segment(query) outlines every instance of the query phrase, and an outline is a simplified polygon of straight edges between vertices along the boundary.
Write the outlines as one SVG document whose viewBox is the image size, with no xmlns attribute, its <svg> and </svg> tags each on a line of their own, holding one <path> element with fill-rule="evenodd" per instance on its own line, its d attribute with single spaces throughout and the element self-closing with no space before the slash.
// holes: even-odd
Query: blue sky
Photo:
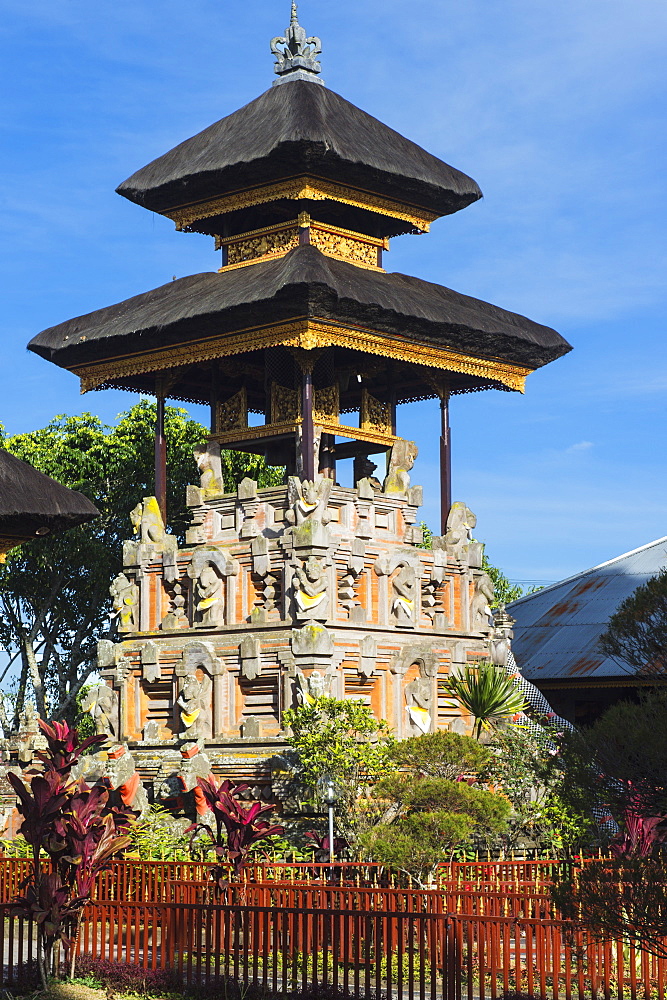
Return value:
<svg viewBox="0 0 667 1000">
<path fill-rule="evenodd" d="M 667 200 L 665 194 L 667 5 L 661 0 L 503 0 L 336 1 L 302 0 L 301 22 L 323 38 L 323 77 L 332 89 L 478 180 L 486 198 L 458 215 L 436 222 L 429 236 L 394 239 L 386 267 L 436 281 L 556 327 L 576 348 L 571 354 L 529 378 L 526 395 L 486 392 L 453 401 L 454 493 L 478 514 L 477 535 L 512 579 L 548 581 L 561 578 L 666 534 L 665 407 L 667 368 L 665 349 Z M 1 316 L 0 418 L 10 433 L 42 426 L 56 413 L 92 410 L 110 421 L 133 397 L 112 391 L 79 397 L 77 379 L 24 350 L 31 336 L 48 326 L 181 277 L 220 266 L 210 239 L 175 233 L 171 223 L 119 198 L 113 189 L 139 167 L 265 91 L 273 79 L 268 40 L 285 29 L 289 19 L 289 0 L 250 0 L 246 4 L 128 0 L 0 0 L 1 142 L 0 146 Z M 400 409 L 399 432 L 422 446 L 414 478 L 425 485 L 425 518 L 437 525 L 437 412 L 430 403 Z"/>
</svg>

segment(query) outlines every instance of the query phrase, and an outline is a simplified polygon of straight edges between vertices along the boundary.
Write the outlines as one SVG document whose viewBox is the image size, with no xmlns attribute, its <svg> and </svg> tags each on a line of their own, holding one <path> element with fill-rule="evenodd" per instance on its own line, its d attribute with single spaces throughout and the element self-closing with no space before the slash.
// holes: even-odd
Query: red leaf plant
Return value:
<svg viewBox="0 0 667 1000">
<path fill-rule="evenodd" d="M 319 863 L 328 862 L 330 858 L 330 838 L 328 833 L 322 836 L 315 831 L 309 831 L 305 833 L 305 837 L 309 842 L 309 846 L 313 848 L 314 852 L 314 860 Z M 333 843 L 333 853 L 334 857 L 339 857 L 341 853 L 349 847 L 348 841 L 342 837 L 334 836 Z"/>
<path fill-rule="evenodd" d="M 612 853 L 617 857 L 636 857 L 645 858 L 652 854 L 655 847 L 665 840 L 666 832 L 657 828 L 667 817 L 661 816 L 643 817 L 631 807 L 625 810 L 623 821 L 623 831 L 611 846 Z"/>
<path fill-rule="evenodd" d="M 38 965 L 42 984 L 46 989 L 48 972 L 56 965 L 57 943 L 63 944 L 73 977 L 77 941 L 84 908 L 89 902 L 97 874 L 108 865 L 110 859 L 129 844 L 128 830 L 136 815 L 127 808 L 110 808 L 108 790 L 100 786 L 91 787 L 82 779 L 72 779 L 72 769 L 87 749 L 105 743 L 106 736 L 94 736 L 80 743 L 77 732 L 66 723 L 46 724 L 40 720 L 39 724 L 47 742 L 47 748 L 37 754 L 42 766 L 40 771 L 28 771 L 29 785 L 16 773 L 8 772 L 7 776 L 18 797 L 17 806 L 23 818 L 19 831 L 32 848 L 34 869 L 21 886 L 21 894 L 12 901 L 13 912 L 36 921 L 38 932 Z M 42 867 L 42 851 L 50 861 L 49 869 Z"/>
<path fill-rule="evenodd" d="M 195 837 L 200 830 L 210 837 L 214 845 L 216 856 L 221 863 L 212 873 L 220 888 L 224 884 L 225 864 L 231 864 L 235 875 L 239 876 L 246 865 L 251 848 L 260 841 L 284 833 L 284 828 L 257 818 L 275 809 L 275 805 L 255 803 L 246 809 L 236 797 L 249 789 L 249 785 L 225 780 L 218 785 L 214 776 L 210 774 L 209 779 L 198 778 L 198 784 L 208 807 L 212 811 L 216 826 L 215 833 L 208 823 L 200 822 L 188 828 Z"/>
</svg>

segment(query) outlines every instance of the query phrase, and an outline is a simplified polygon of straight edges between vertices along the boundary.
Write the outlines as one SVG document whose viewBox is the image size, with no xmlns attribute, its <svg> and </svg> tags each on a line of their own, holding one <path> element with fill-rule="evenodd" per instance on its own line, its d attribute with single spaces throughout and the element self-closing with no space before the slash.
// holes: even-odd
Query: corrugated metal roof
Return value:
<svg viewBox="0 0 667 1000">
<path fill-rule="evenodd" d="M 633 672 L 630 667 L 602 655 L 597 649 L 597 643 L 610 618 L 624 599 L 667 565 L 667 537 L 663 537 L 510 604 L 507 609 L 516 620 L 514 632 L 513 651 L 522 674 L 532 681 L 566 678 L 570 680 L 627 676 Z"/>
</svg>

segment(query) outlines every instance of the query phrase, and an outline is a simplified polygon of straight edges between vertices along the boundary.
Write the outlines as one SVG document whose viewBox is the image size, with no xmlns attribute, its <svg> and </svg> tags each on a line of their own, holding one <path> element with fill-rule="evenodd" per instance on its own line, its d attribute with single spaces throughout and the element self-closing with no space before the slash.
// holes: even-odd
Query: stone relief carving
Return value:
<svg viewBox="0 0 667 1000">
<path fill-rule="evenodd" d="M 120 633 L 137 631 L 139 625 L 138 618 L 140 591 L 135 581 L 121 572 L 113 581 L 109 589 L 112 598 L 113 608 L 111 618 L 116 620 L 117 628 Z"/>
<path fill-rule="evenodd" d="M 286 518 L 288 522 L 299 527 L 307 521 L 318 521 L 323 525 L 328 523 L 327 509 L 333 484 L 331 479 L 322 477 L 313 482 L 300 480 L 296 477 L 289 477 L 288 484 L 288 496 L 291 509 L 287 513 Z"/>
<path fill-rule="evenodd" d="M 238 573 L 238 563 L 228 557 L 224 551 L 211 547 L 204 547 L 194 550 L 187 575 L 194 581 L 194 624 L 204 627 L 218 626 L 224 623 L 225 601 L 223 579 Z"/>
<path fill-rule="evenodd" d="M 255 520 L 259 511 L 260 503 L 256 481 L 246 477 L 237 486 L 237 529 L 240 538 L 245 539 L 249 538 L 254 539 L 259 533 L 259 528 Z"/>
<path fill-rule="evenodd" d="M 416 614 L 417 579 L 415 569 L 407 563 L 403 563 L 392 581 L 392 593 L 391 612 L 395 621 L 401 624 L 414 623 Z"/>
<path fill-rule="evenodd" d="M 162 675 L 159 656 L 159 647 L 154 641 L 148 641 L 141 647 L 140 656 L 142 667 L 142 677 L 147 683 L 152 684 L 161 680 Z"/>
<path fill-rule="evenodd" d="M 176 563 L 178 548 L 177 538 L 167 533 L 156 497 L 145 497 L 130 513 L 134 536 L 138 536 L 136 541 L 125 541 L 123 548 L 123 566 L 139 565 L 140 569 L 158 553 L 162 553 L 163 572 L 164 578 L 171 582 L 177 578 L 178 572 Z"/>
<path fill-rule="evenodd" d="M 209 757 L 202 750 L 196 742 L 185 743 L 181 750 L 181 761 L 178 776 L 183 791 L 190 792 L 198 787 L 197 778 L 209 779 L 212 770 Z"/>
<path fill-rule="evenodd" d="M 321 698 L 330 696 L 332 683 L 334 678 L 330 672 L 323 672 L 317 669 L 312 670 L 307 679 L 305 675 L 300 669 L 297 669 L 294 681 L 296 697 L 299 704 L 313 704 Z"/>
<path fill-rule="evenodd" d="M 366 635 L 360 641 L 359 647 L 360 657 L 358 671 L 361 676 L 367 679 L 373 676 L 376 668 L 377 654 L 377 642 L 374 636 Z"/>
<path fill-rule="evenodd" d="M 430 678 L 436 677 L 438 668 L 438 661 L 433 647 L 426 642 L 417 642 L 405 646 L 394 656 L 391 666 L 392 673 L 403 675 L 407 672 L 410 666 L 416 664 L 419 668 L 420 676 Z"/>
<path fill-rule="evenodd" d="M 476 515 L 461 501 L 453 503 L 447 521 L 447 529 L 444 539 L 447 553 L 457 562 L 464 563 L 468 562 L 469 549 L 472 538 L 472 534 L 477 522 Z"/>
<path fill-rule="evenodd" d="M 208 443 L 196 447 L 193 454 L 200 474 L 200 489 L 204 499 L 220 496 L 224 493 L 224 486 L 221 462 L 220 444 L 210 440 Z"/>
<path fill-rule="evenodd" d="M 506 667 L 513 637 L 513 627 L 516 621 L 506 612 L 505 605 L 501 604 L 493 613 L 493 631 L 488 641 L 492 663 L 501 666 Z"/>
<path fill-rule="evenodd" d="M 132 523 L 134 534 L 139 536 L 138 541 L 143 545 L 160 545 L 164 542 L 166 535 L 165 527 L 156 497 L 147 497 L 130 512 L 130 519 Z"/>
<path fill-rule="evenodd" d="M 383 493 L 398 496 L 407 496 L 410 486 L 410 478 L 409 473 L 413 466 L 418 454 L 417 445 L 413 442 L 402 439 L 398 439 L 392 446 L 388 473 L 383 485 Z"/>
<path fill-rule="evenodd" d="M 88 691 L 81 702 L 81 709 L 90 715 L 94 723 L 96 735 L 104 735 L 110 738 L 116 737 L 119 735 L 116 729 L 117 703 L 117 693 L 105 682 Z"/>
<path fill-rule="evenodd" d="M 494 597 L 494 586 L 488 574 L 482 574 L 476 581 L 471 604 L 471 631 L 488 631 L 493 628 L 493 614 L 491 607 Z"/>
<path fill-rule="evenodd" d="M 297 618 L 301 620 L 324 620 L 328 617 L 329 605 L 327 570 L 322 559 L 314 555 L 310 555 L 295 571 L 292 581 Z"/>
<path fill-rule="evenodd" d="M 404 690 L 408 717 L 413 734 L 420 735 L 430 732 L 432 728 L 432 721 L 431 712 L 433 701 L 433 687 L 430 679 L 420 675 L 405 686 Z"/>
<path fill-rule="evenodd" d="M 108 751 L 82 757 L 73 770 L 73 775 L 77 778 L 82 778 L 90 785 L 101 785 L 109 789 L 111 804 L 124 804 L 142 816 L 149 806 L 147 795 L 136 768 L 136 763 L 126 744 L 119 743 L 111 747 Z"/>
<path fill-rule="evenodd" d="M 180 580 L 176 580 L 172 585 L 165 588 L 169 602 L 169 610 L 160 623 L 160 628 L 165 631 L 171 631 L 190 627 L 187 610 L 187 584 L 182 583 Z"/>
<path fill-rule="evenodd" d="M 241 665 L 240 670 L 241 677 L 248 681 L 254 681 L 257 677 L 261 675 L 261 643 L 257 636 L 249 635 L 245 635 L 241 641 L 239 651 Z"/>
<path fill-rule="evenodd" d="M 182 680 L 177 703 L 180 709 L 181 731 L 179 735 L 181 739 L 193 740 L 210 738 L 212 734 L 211 700 L 212 684 L 210 678 L 205 675 L 200 681 L 195 674 L 187 674 Z"/>
<path fill-rule="evenodd" d="M 356 594 L 355 586 L 364 568 L 366 543 L 364 539 L 358 537 L 351 540 L 351 548 L 348 560 L 347 571 L 340 579 L 338 589 L 338 597 L 340 604 L 348 610 L 349 617 L 355 621 L 364 620 L 366 614 Z"/>
</svg>

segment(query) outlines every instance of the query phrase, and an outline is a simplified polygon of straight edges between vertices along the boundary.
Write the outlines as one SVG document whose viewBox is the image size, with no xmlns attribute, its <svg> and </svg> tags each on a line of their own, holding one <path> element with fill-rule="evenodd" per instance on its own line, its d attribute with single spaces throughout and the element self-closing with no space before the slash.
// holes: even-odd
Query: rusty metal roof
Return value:
<svg viewBox="0 0 667 1000">
<path fill-rule="evenodd" d="M 597 643 L 610 618 L 624 599 L 667 565 L 667 537 L 663 537 L 510 604 L 508 610 L 516 620 L 512 650 L 522 674 L 531 681 L 562 679 L 569 680 L 626 677 L 634 672 L 631 668 L 598 652 Z"/>
</svg>

